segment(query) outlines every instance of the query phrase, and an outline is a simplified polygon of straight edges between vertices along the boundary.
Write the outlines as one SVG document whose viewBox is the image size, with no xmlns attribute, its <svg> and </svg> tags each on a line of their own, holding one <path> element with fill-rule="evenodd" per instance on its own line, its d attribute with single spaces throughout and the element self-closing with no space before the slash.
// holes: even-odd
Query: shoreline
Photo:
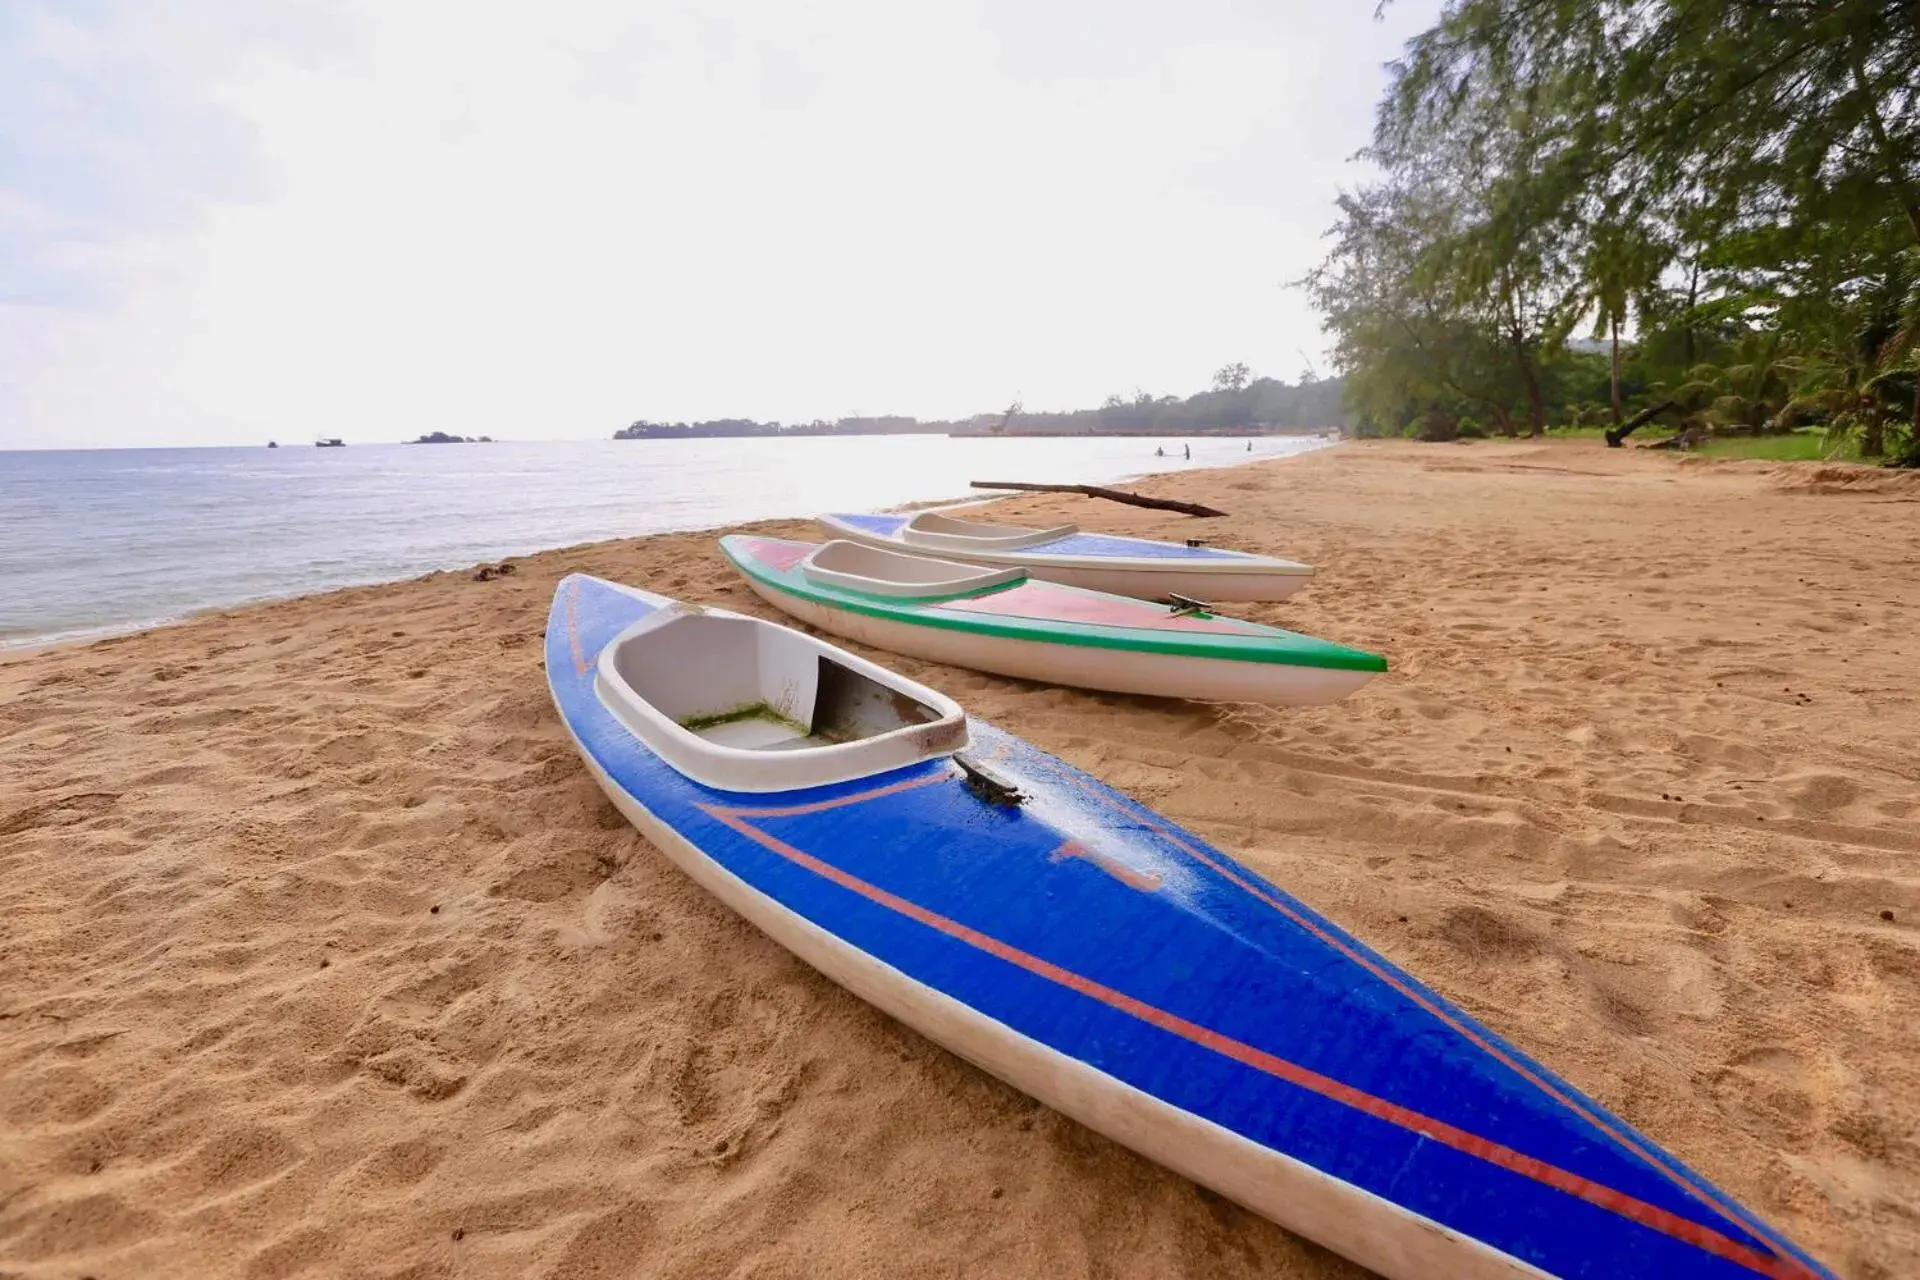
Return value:
<svg viewBox="0 0 1920 1280">
<path fill-rule="evenodd" d="M 19 639 L 0 639 L 0 664 L 50 649 L 87 644 L 189 622 L 201 617 L 339 591 L 410 581 L 479 564 L 513 560 L 606 542 L 677 534 L 720 533 L 768 521 L 812 520 L 812 514 L 777 513 L 749 522 L 729 521 L 683 529 L 655 530 L 645 534 L 583 542 L 539 546 L 527 551 L 507 552 L 490 561 L 477 560 L 445 565 L 419 574 L 342 582 L 309 590 L 298 590 L 201 605 L 171 616 L 46 633 L 25 634 Z M 1231 470 L 1258 462 L 1283 462 L 1334 447 L 1339 440 L 1278 457 L 1256 458 L 1213 467 L 1187 468 L 1177 471 L 1143 472 L 1103 483 L 1130 484 L 1172 475 Z M 947 506 L 971 506 L 1001 500 L 970 489 L 965 496 L 910 500 L 875 508 L 886 511 L 904 511 Z"/>
<path fill-rule="evenodd" d="M 478 1274 L 803 1275 L 823 1256 L 848 1275 L 949 1274 L 962 1229 L 970 1278 L 1058 1274 L 1358 1277 L 1356 1269 L 1059 1117 L 899 1027 L 797 962 L 681 876 L 611 809 L 566 739 L 541 678 L 542 632 L 555 581 L 578 570 L 769 618 L 701 530 L 588 543 L 515 559 L 515 574 L 481 583 L 458 571 L 261 603 L 0 663 L 0 910 L 10 922 L 0 1056 L 10 1130 L 0 1161 L 0 1271 L 191 1276 L 413 1269 Z M 1160 474 L 1142 490 L 1223 507 L 1208 539 L 1317 565 L 1300 596 L 1233 612 L 1387 655 L 1391 671 L 1333 707 L 1287 710 L 1099 695 L 985 676 L 852 646 L 1193 829 L 1420 978 L 1853 1280 L 1911 1273 L 1920 1262 L 1920 780 L 1920 585 L 1883 567 L 1920 560 L 1920 530 L 1885 518 L 1908 491 L 1756 464 L 1684 462 L 1563 442 L 1476 442 L 1469 448 L 1367 441 L 1261 464 Z M 1062 494 L 992 498 L 1003 517 L 1176 538 L 1192 519 Z M 777 536 L 817 537 L 809 520 L 746 525 Z"/>
</svg>

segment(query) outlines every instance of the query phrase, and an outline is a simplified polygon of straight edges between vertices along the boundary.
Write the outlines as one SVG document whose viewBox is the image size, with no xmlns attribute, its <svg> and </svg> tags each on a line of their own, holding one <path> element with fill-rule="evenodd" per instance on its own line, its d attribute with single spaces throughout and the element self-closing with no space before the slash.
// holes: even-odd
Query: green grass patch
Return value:
<svg viewBox="0 0 1920 1280">
<path fill-rule="evenodd" d="M 1708 440 L 1693 451 L 1705 457 L 1784 461 L 1858 461 L 1857 445 L 1852 439 L 1829 443 L 1824 431 L 1812 430 L 1782 435 L 1747 437 L 1727 437 Z"/>
</svg>

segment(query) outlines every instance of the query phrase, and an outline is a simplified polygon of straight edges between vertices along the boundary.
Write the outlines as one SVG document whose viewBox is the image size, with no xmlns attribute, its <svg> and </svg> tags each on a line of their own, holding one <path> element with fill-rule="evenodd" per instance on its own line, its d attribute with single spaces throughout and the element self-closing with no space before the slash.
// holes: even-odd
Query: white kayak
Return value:
<svg viewBox="0 0 1920 1280">
<path fill-rule="evenodd" d="M 963 667 L 1060 685 L 1169 697 L 1304 706 L 1329 704 L 1361 687 L 1388 666 L 1381 656 L 1264 624 L 1222 616 L 1204 608 L 1170 605 L 1031 579 L 1023 569 L 963 564 L 841 541 L 819 544 L 758 536 L 722 536 L 720 546 L 758 596 L 811 626 L 884 649 Z"/>
<path fill-rule="evenodd" d="M 1284 600 L 1307 583 L 1314 569 L 1293 561 L 1201 545 L 1197 539 L 1183 544 L 1080 531 L 1076 526 L 1029 527 L 963 519 L 935 509 L 916 513 L 827 514 L 817 520 L 834 537 L 881 548 L 976 564 L 1022 568 L 1035 579 L 1143 599 L 1165 600 L 1172 594 L 1217 604 Z"/>
</svg>

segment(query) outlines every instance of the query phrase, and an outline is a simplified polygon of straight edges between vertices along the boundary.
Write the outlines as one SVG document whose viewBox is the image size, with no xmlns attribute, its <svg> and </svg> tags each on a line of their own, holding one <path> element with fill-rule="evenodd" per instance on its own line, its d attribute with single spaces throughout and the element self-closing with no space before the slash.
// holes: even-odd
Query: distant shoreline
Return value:
<svg viewBox="0 0 1920 1280">
<path fill-rule="evenodd" d="M 904 429 L 830 430 L 794 427 L 771 430 L 732 430 L 691 426 L 681 430 L 665 427 L 638 432 L 629 427 L 613 434 L 612 439 L 624 441 L 699 439 L 833 439 L 899 437 L 927 437 L 972 440 L 983 439 L 1155 439 L 1159 440 L 1284 438 L 1299 439 L 1346 438 L 1338 427 L 1298 428 L 1275 427 L 1253 428 L 1163 429 L 1159 428 L 1096 430 L 1046 429 L 1005 431 L 979 430 L 954 431 Z"/>
</svg>

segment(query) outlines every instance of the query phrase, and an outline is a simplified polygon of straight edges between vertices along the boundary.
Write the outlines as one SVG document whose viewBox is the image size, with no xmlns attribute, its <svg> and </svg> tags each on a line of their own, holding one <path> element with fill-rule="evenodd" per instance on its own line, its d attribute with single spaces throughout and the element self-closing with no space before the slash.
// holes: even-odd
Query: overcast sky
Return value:
<svg viewBox="0 0 1920 1280">
<path fill-rule="evenodd" d="M 408 0 L 0 0 L 0 448 L 396 438 L 434 429 L 525 439 L 600 437 L 631 420 L 745 416 L 793 421 L 860 413 L 962 416 L 1022 399 L 1031 408 L 1084 407 L 1116 392 L 1189 393 L 1229 360 L 1292 381 L 1325 341 L 1293 279 L 1314 262 L 1392 59 L 1439 0 L 1402 0 L 1375 22 L 1373 0 L 548 0 L 538 5 Z"/>
</svg>

